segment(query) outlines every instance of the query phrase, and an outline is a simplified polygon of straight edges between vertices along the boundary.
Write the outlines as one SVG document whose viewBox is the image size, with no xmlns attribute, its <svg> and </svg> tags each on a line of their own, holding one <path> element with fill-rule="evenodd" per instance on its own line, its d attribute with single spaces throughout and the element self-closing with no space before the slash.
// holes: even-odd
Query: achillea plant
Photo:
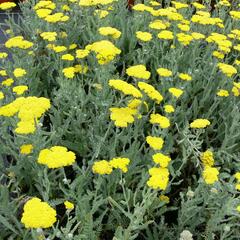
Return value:
<svg viewBox="0 0 240 240">
<path fill-rule="evenodd" d="M 237 2 L 225 0 L 215 1 L 148 1 L 93 0 L 42 1 L 26 1 L 20 5 L 24 24 L 16 25 L 9 14 L 5 51 L 0 52 L 1 69 L 0 98 L 0 182 L 0 239 L 151 239 L 214 239 L 239 239 L 240 197 L 240 166 L 239 162 L 240 142 L 239 124 L 240 120 L 239 103 L 240 90 L 239 73 L 240 69 L 239 42 L 240 38 L 239 17 L 240 7 Z M 4 3 L 0 8 L 10 11 L 14 3 Z M 8 61 L 7 56 L 12 55 L 13 61 Z"/>
</svg>

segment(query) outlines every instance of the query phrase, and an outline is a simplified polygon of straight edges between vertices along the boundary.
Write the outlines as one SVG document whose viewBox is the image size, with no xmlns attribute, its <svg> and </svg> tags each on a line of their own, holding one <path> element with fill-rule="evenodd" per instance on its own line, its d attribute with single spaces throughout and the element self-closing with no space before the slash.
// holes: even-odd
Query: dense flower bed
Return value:
<svg viewBox="0 0 240 240">
<path fill-rule="evenodd" d="M 128 1 L 98 0 L 25 1 L 21 6 L 23 17 L 22 26 L 16 25 L 10 15 L 8 22 L 6 52 L 0 52 L 1 69 L 0 74 L 3 78 L 0 91 L 0 156 L 1 160 L 0 211 L 0 238 L 5 239 L 109 239 L 119 240 L 142 239 L 239 239 L 240 197 L 240 133 L 239 129 L 240 117 L 239 101 L 240 91 L 240 4 L 236 1 L 219 0 L 214 6 L 210 1 L 199 2 L 195 1 L 137 1 L 129 10 Z M 1 3 L 0 9 L 10 11 L 15 3 Z M 12 54 L 13 62 L 7 60 L 8 54 Z"/>
</svg>

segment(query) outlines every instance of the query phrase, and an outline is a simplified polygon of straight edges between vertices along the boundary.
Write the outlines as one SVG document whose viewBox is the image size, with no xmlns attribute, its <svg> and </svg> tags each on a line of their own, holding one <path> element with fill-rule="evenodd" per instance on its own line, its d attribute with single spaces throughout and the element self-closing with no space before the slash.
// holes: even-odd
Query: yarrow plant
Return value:
<svg viewBox="0 0 240 240">
<path fill-rule="evenodd" d="M 239 124 L 240 120 L 239 102 L 240 90 L 240 6 L 237 1 L 221 0 L 198 1 L 102 0 L 41 0 L 20 2 L 22 14 L 20 24 L 15 23 L 11 10 L 16 4 L 12 2 L 0 3 L 0 9 L 7 12 L 7 29 L 2 29 L 7 37 L 0 55 L 1 68 L 0 97 L 0 231 L 0 239 L 131 239 L 239 239 L 240 197 L 240 166 L 239 162 L 240 142 Z"/>
</svg>

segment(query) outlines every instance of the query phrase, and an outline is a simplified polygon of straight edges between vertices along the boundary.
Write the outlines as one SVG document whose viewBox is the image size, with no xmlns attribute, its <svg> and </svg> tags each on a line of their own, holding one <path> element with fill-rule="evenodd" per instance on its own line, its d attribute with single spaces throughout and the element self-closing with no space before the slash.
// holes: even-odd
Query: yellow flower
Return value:
<svg viewBox="0 0 240 240">
<path fill-rule="evenodd" d="M 51 14 L 52 13 L 52 9 L 47 9 L 41 8 L 43 9 L 38 9 L 36 10 L 36 14 L 37 14 L 39 18 L 44 18 Z"/>
<path fill-rule="evenodd" d="M 152 148 L 155 150 L 161 150 L 163 146 L 164 142 L 164 141 L 161 137 L 147 136 L 146 139 L 146 141 L 150 146 Z"/>
<path fill-rule="evenodd" d="M 132 76 L 133 77 L 142 79 L 146 79 L 146 80 L 150 78 L 151 74 L 149 71 L 147 71 L 145 66 L 143 65 L 134 65 L 136 66 L 132 66 L 128 68 L 127 68 L 126 72 L 128 76 Z"/>
<path fill-rule="evenodd" d="M 121 50 L 116 47 L 115 46 L 112 42 L 105 40 L 101 40 L 103 41 L 98 41 L 88 45 L 84 48 L 87 50 L 92 51 L 96 53 L 96 58 L 98 59 L 98 63 L 101 65 L 106 64 L 113 60 L 115 56 L 119 55 L 121 52 Z"/>
<path fill-rule="evenodd" d="M 73 78 L 75 75 L 75 68 L 73 67 L 66 67 L 68 68 L 64 68 L 62 71 L 65 77 L 69 78 Z"/>
<path fill-rule="evenodd" d="M 218 96 L 223 97 L 228 97 L 229 96 L 229 92 L 227 90 L 221 89 L 217 92 L 217 94 Z"/>
<path fill-rule="evenodd" d="M 4 95 L 2 91 L 0 91 L 0 100 L 4 99 Z"/>
<path fill-rule="evenodd" d="M 50 168 L 57 168 L 72 165 L 74 162 L 75 164 L 76 154 L 71 151 L 67 151 L 69 150 L 65 147 L 59 146 L 55 146 L 48 149 L 44 149 L 40 151 L 37 162 L 40 164 L 42 164 L 46 165 Z"/>
<path fill-rule="evenodd" d="M 99 16 L 100 19 L 105 18 L 109 13 L 109 11 L 105 10 L 100 10 L 98 9 L 94 11 L 94 15 L 95 15 Z"/>
<path fill-rule="evenodd" d="M 109 86 L 113 87 L 113 88 L 122 92 L 126 95 L 131 95 L 136 98 L 141 98 L 142 96 L 141 92 L 136 88 L 132 85 L 122 80 L 118 79 L 111 79 L 111 81 L 110 79 L 108 83 L 109 85 Z"/>
<path fill-rule="evenodd" d="M 172 40 L 174 37 L 172 32 L 167 30 L 164 30 L 162 31 L 157 35 L 159 39 L 168 40 Z"/>
<path fill-rule="evenodd" d="M 147 182 L 147 185 L 152 188 L 154 189 L 158 189 L 165 190 L 167 187 L 169 180 L 169 172 L 167 168 L 153 168 L 149 169 L 150 178 L 149 179 Z"/>
<path fill-rule="evenodd" d="M 52 47 L 53 51 L 55 51 L 57 53 L 62 52 L 67 50 L 67 47 L 65 46 L 59 46 L 53 45 Z"/>
<path fill-rule="evenodd" d="M 26 70 L 21 68 L 16 68 L 13 72 L 14 76 L 18 78 L 18 77 L 22 77 L 22 76 L 26 75 Z"/>
<path fill-rule="evenodd" d="M 76 64 L 78 65 L 74 65 L 74 69 L 75 73 L 79 73 L 86 74 L 88 70 L 88 67 L 87 66 Z"/>
<path fill-rule="evenodd" d="M 35 123 L 33 120 L 23 120 L 25 121 L 21 121 L 17 123 L 17 128 L 15 129 L 15 133 L 20 134 L 29 134 L 34 133 L 36 128 Z"/>
<path fill-rule="evenodd" d="M 74 60 L 74 56 L 70 54 L 65 54 L 63 55 L 62 55 L 61 59 L 64 60 L 69 61 L 73 61 Z"/>
<path fill-rule="evenodd" d="M 231 11 L 229 12 L 231 17 L 236 20 L 239 20 L 240 18 L 240 11 Z"/>
<path fill-rule="evenodd" d="M 76 58 L 82 59 L 83 58 L 84 58 L 89 55 L 89 51 L 85 49 L 79 49 L 77 50 L 76 51 Z"/>
<path fill-rule="evenodd" d="M 6 70 L 0 70 L 0 76 L 7 76 L 7 74 Z"/>
<path fill-rule="evenodd" d="M 218 63 L 218 66 L 223 73 L 227 76 L 230 77 L 235 74 L 237 73 L 236 67 L 235 69 L 233 66 L 226 64 L 222 63 Z"/>
<path fill-rule="evenodd" d="M 74 204 L 73 203 L 68 201 L 64 201 L 65 208 L 68 210 L 70 210 L 74 209 Z"/>
<path fill-rule="evenodd" d="M 172 71 L 168 70 L 170 69 L 163 68 L 159 68 L 158 67 L 157 72 L 159 75 L 159 76 L 164 77 L 168 77 L 172 76 Z"/>
<path fill-rule="evenodd" d="M 73 43 L 74 44 L 69 45 L 68 49 L 71 50 L 76 49 L 77 48 L 77 44 Z"/>
<path fill-rule="evenodd" d="M 151 85 L 144 82 L 138 82 L 138 87 L 148 95 L 148 97 L 155 101 L 158 105 L 163 99 L 162 95 Z"/>
<path fill-rule="evenodd" d="M 33 149 L 33 145 L 31 144 L 25 144 L 21 146 L 20 147 L 20 152 L 21 154 L 25 154 L 26 155 L 31 153 Z"/>
<path fill-rule="evenodd" d="M 113 159 L 109 161 L 109 163 L 112 167 L 113 168 L 119 169 L 123 171 L 122 172 L 126 173 L 128 170 L 127 166 L 129 165 L 130 161 L 128 158 L 113 158 Z"/>
<path fill-rule="evenodd" d="M 43 39 L 48 41 L 51 42 L 56 40 L 57 34 L 56 32 L 42 32 L 40 35 Z"/>
<path fill-rule="evenodd" d="M 164 107 L 164 111 L 167 113 L 171 113 L 175 111 L 174 107 L 171 105 L 165 105 Z"/>
<path fill-rule="evenodd" d="M 240 211 L 240 205 L 238 205 L 236 209 L 239 213 Z"/>
<path fill-rule="evenodd" d="M 99 33 L 104 36 L 110 36 L 114 38 L 114 39 L 118 39 L 121 35 L 121 32 L 115 28 L 109 27 L 102 27 L 98 29 Z"/>
<path fill-rule="evenodd" d="M 45 202 L 43 202 L 38 198 L 34 197 L 26 202 L 24 206 L 23 211 L 24 211 L 22 215 L 21 221 L 25 226 L 27 228 L 48 228 L 52 226 L 56 221 L 56 211 Z"/>
<path fill-rule="evenodd" d="M 166 168 L 171 160 L 172 159 L 168 156 L 161 153 L 157 153 L 152 156 L 154 162 L 160 165 L 160 167 L 165 168 Z"/>
<path fill-rule="evenodd" d="M 134 109 L 127 107 L 123 108 L 110 108 L 111 113 L 110 117 L 113 122 L 114 120 L 115 126 L 120 127 L 127 127 L 128 125 L 128 123 L 133 123 L 134 121 L 134 115 L 138 114 L 137 113 L 137 109 Z"/>
<path fill-rule="evenodd" d="M 9 55 L 5 52 L 0 52 L 0 59 L 3 59 L 7 57 Z"/>
<path fill-rule="evenodd" d="M 156 20 L 152 21 L 149 25 L 149 28 L 158 30 L 162 30 L 166 29 L 169 25 L 169 23 L 165 22 L 164 22 L 161 20 Z"/>
<path fill-rule="evenodd" d="M 0 4 L 0 9 L 3 10 L 7 10 L 16 6 L 17 5 L 13 2 L 4 2 Z"/>
<path fill-rule="evenodd" d="M 18 94 L 16 95 L 21 95 L 26 91 L 28 90 L 28 86 L 24 85 L 21 85 L 13 87 L 13 89 L 12 89 L 14 93 Z"/>
<path fill-rule="evenodd" d="M 136 37 L 140 40 L 146 42 L 150 41 L 152 38 L 152 34 L 148 32 L 137 31 L 136 33 Z"/>
<path fill-rule="evenodd" d="M 217 181 L 218 181 L 219 170 L 218 172 L 217 168 L 207 166 L 204 168 L 203 175 L 204 181 L 208 184 L 212 184 L 216 182 Z"/>
<path fill-rule="evenodd" d="M 240 182 L 240 172 L 238 172 L 234 175 L 236 179 Z"/>
<path fill-rule="evenodd" d="M 177 98 L 178 98 L 183 94 L 183 90 L 176 88 L 169 88 L 168 90 L 171 94 Z"/>
<path fill-rule="evenodd" d="M 208 151 L 203 152 L 201 156 L 201 160 L 205 168 L 207 166 L 212 167 L 214 164 L 213 152 L 210 150 L 206 150 Z"/>
<path fill-rule="evenodd" d="M 111 164 L 107 161 L 106 160 L 102 160 L 100 161 L 94 162 L 94 165 L 93 163 L 92 169 L 93 173 L 96 173 L 101 175 L 106 174 L 111 174 L 113 169 L 112 168 Z"/>
<path fill-rule="evenodd" d="M 209 120 L 205 119 L 197 119 L 193 121 L 190 125 L 191 128 L 204 128 L 211 124 Z"/>
<path fill-rule="evenodd" d="M 234 95 L 234 96 L 238 97 L 240 94 L 240 81 L 239 83 L 233 82 L 234 87 L 233 85 L 232 91 Z"/>
<path fill-rule="evenodd" d="M 181 73 L 178 75 L 181 80 L 190 81 L 192 80 L 192 78 L 189 74 L 183 73 Z"/>
<path fill-rule="evenodd" d="M 2 81 L 2 85 L 5 86 L 11 86 L 14 82 L 15 81 L 11 78 L 7 78 L 9 79 L 4 79 L 6 80 Z"/>
<path fill-rule="evenodd" d="M 168 128 L 170 126 L 170 122 L 168 118 L 159 114 L 151 114 L 150 117 L 150 123 L 153 124 L 160 124 L 158 125 L 162 128 Z"/>
<path fill-rule="evenodd" d="M 170 200 L 168 196 L 164 195 L 161 195 L 160 194 L 159 199 L 167 204 L 171 201 Z"/>
</svg>

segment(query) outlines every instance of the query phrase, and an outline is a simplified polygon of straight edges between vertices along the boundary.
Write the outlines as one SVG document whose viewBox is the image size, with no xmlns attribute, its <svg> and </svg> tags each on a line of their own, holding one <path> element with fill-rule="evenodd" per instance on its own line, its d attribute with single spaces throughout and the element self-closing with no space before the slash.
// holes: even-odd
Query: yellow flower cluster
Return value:
<svg viewBox="0 0 240 240">
<path fill-rule="evenodd" d="M 122 92 L 126 95 L 130 95 L 136 98 L 141 98 L 142 96 L 141 92 L 136 88 L 132 85 L 122 80 L 118 79 L 113 79 L 109 80 L 109 86 L 113 87 L 113 88 Z"/>
<path fill-rule="evenodd" d="M 142 65 L 134 65 L 136 66 L 132 66 L 126 69 L 126 71 L 127 75 L 133 77 L 137 78 L 144 79 L 148 80 L 150 78 L 151 74 L 150 72 L 146 70 L 146 66 Z"/>
<path fill-rule="evenodd" d="M 109 41 L 105 40 L 103 40 L 101 41 L 95 42 L 92 44 L 87 45 L 85 49 L 91 51 L 95 52 L 97 54 L 96 56 L 100 65 L 106 64 L 113 60 L 115 57 L 121 53 L 121 50 L 114 46 L 114 44 Z"/>
<path fill-rule="evenodd" d="M 35 122 L 38 122 L 38 120 L 44 113 L 46 111 L 50 108 L 50 102 L 48 99 L 41 97 L 40 98 L 34 97 L 20 97 L 8 104 L 1 107 L 0 108 L 0 116 L 4 116 L 9 117 L 14 116 L 17 112 L 18 114 L 18 118 L 21 120 L 17 123 L 17 127 L 15 130 L 16 133 L 21 134 L 28 134 L 33 133 L 36 129 Z"/>
<path fill-rule="evenodd" d="M 31 144 L 25 144 L 21 146 L 20 147 L 20 153 L 26 155 L 27 155 L 31 153 L 33 149 L 33 145 Z"/>
<path fill-rule="evenodd" d="M 94 173 L 96 173 L 102 175 L 107 174 L 111 174 L 114 168 L 115 169 L 119 169 L 124 173 L 126 173 L 128 170 L 128 168 L 127 168 L 130 162 L 131 161 L 127 158 L 117 157 L 119 158 L 114 158 L 109 161 L 103 160 L 95 162 L 94 163 L 92 167 L 93 174 Z"/>
<path fill-rule="evenodd" d="M 56 10 L 56 5 L 54 2 L 46 0 L 40 0 L 39 3 L 38 1 L 34 7 L 34 11 L 35 10 L 38 17 L 50 23 L 52 23 L 65 22 L 69 20 L 69 16 L 65 15 L 61 12 L 52 13 L 55 8 Z M 63 10 L 67 10 L 69 9 L 65 7 Z"/>
<path fill-rule="evenodd" d="M 74 209 L 74 204 L 73 203 L 68 201 L 64 201 L 65 208 L 68 210 L 70 210 Z"/>
<path fill-rule="evenodd" d="M 150 177 L 148 181 L 147 180 L 147 185 L 152 188 L 155 189 L 165 190 L 167 187 L 169 180 L 169 170 L 166 168 L 159 167 L 159 168 L 154 167 L 150 169 L 149 168 L 149 173 Z"/>
<path fill-rule="evenodd" d="M 168 118 L 159 114 L 151 114 L 150 116 L 150 120 L 149 120 L 151 124 L 157 124 L 162 128 L 168 128 L 170 126 L 170 122 Z"/>
<path fill-rule="evenodd" d="M 79 3 L 80 6 L 86 7 L 100 5 L 107 5 L 112 3 L 114 1 L 112 0 L 80 0 Z"/>
<path fill-rule="evenodd" d="M 7 10 L 12 8 L 16 6 L 17 5 L 13 2 L 4 2 L 0 4 L 0 9 L 3 10 Z"/>
<path fill-rule="evenodd" d="M 219 170 L 218 172 L 217 168 L 208 166 L 206 166 L 203 171 L 203 177 L 206 183 L 212 185 L 210 184 L 214 184 L 217 180 L 218 181 Z"/>
<path fill-rule="evenodd" d="M 40 35 L 43 39 L 48 41 L 51 42 L 56 40 L 57 34 L 56 32 L 42 32 Z"/>
<path fill-rule="evenodd" d="M 213 152 L 210 150 L 206 150 L 208 151 L 203 152 L 201 156 L 201 160 L 203 164 L 204 167 L 203 174 L 204 181 L 208 184 L 212 184 L 219 180 L 218 179 L 219 172 L 217 168 L 213 167 L 214 163 L 214 161 Z"/>
<path fill-rule="evenodd" d="M 213 152 L 210 150 L 206 150 L 208 151 L 203 152 L 201 156 L 201 160 L 204 166 L 204 167 L 208 166 L 212 167 L 214 164 Z"/>
<path fill-rule="evenodd" d="M 32 47 L 33 45 L 33 43 L 24 39 L 23 36 L 14 36 L 16 37 L 9 38 L 5 43 L 5 47 L 8 48 L 14 48 L 27 49 Z"/>
<path fill-rule="evenodd" d="M 26 70 L 21 68 L 16 68 L 15 70 L 14 68 L 13 75 L 18 78 L 19 77 L 24 77 L 22 76 L 26 75 Z"/>
<path fill-rule="evenodd" d="M 158 105 L 163 99 L 162 95 L 151 85 L 144 82 L 138 82 L 138 87 L 148 95 L 148 97 L 155 101 Z"/>
<path fill-rule="evenodd" d="M 47 165 L 49 169 L 50 168 L 58 168 L 71 165 L 75 162 L 76 156 L 72 151 L 67 151 L 69 150 L 65 147 L 59 146 L 55 146 L 48 149 L 44 149 L 40 151 L 37 161 L 40 164 Z"/>
<path fill-rule="evenodd" d="M 163 146 L 164 142 L 164 140 L 160 137 L 147 136 L 146 138 L 146 142 L 150 145 L 149 146 L 155 150 L 161 150 Z"/>
<path fill-rule="evenodd" d="M 118 29 L 110 27 L 100 27 L 98 30 L 101 35 L 106 36 L 111 36 L 112 38 L 117 39 L 121 36 L 121 33 Z"/>
<path fill-rule="evenodd" d="M 28 228 L 48 228 L 52 226 L 56 221 L 56 210 L 54 209 L 45 202 L 42 202 L 39 198 L 35 197 L 26 202 L 24 206 L 21 221 L 27 229 Z"/>
<path fill-rule="evenodd" d="M 127 127 L 129 123 L 133 123 L 134 121 L 134 117 L 137 113 L 138 112 L 137 109 L 135 109 L 128 107 L 123 107 L 121 108 L 110 108 L 111 113 L 110 118 L 115 124 L 115 126 L 120 127 Z"/>
<path fill-rule="evenodd" d="M 140 40 L 144 42 L 147 42 L 151 40 L 152 38 L 152 34 L 148 32 L 137 31 L 136 33 L 136 37 Z"/>
<path fill-rule="evenodd" d="M 240 172 L 238 172 L 234 175 L 237 181 L 236 186 L 235 184 L 235 189 L 239 191 L 240 191 Z"/>
<path fill-rule="evenodd" d="M 237 72 L 236 68 L 230 65 L 222 63 L 218 63 L 218 66 L 221 71 L 228 77 L 230 77 L 235 74 L 237 73 Z"/>
<path fill-rule="evenodd" d="M 158 67 L 157 72 L 159 75 L 159 76 L 164 77 L 168 77 L 172 76 L 172 71 L 168 70 L 170 69 L 163 68 L 159 68 Z"/>
<path fill-rule="evenodd" d="M 204 128 L 210 125 L 211 124 L 209 120 L 205 119 L 197 119 L 193 121 L 190 125 L 191 128 Z"/>
</svg>

